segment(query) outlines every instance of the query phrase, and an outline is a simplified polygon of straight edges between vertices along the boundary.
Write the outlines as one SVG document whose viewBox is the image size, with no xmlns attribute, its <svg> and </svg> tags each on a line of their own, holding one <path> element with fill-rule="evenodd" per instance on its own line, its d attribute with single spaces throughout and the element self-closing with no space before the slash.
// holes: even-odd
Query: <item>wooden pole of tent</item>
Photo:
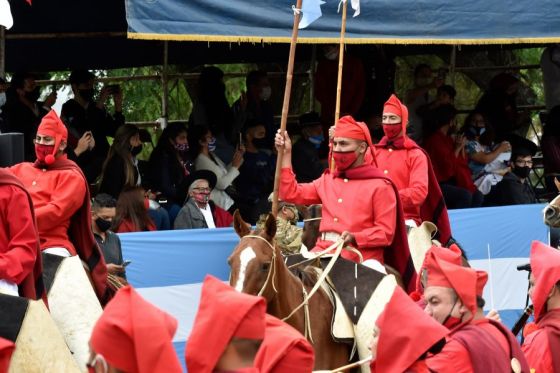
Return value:
<svg viewBox="0 0 560 373">
<path fill-rule="evenodd" d="M 283 103 L 280 129 L 282 133 L 286 130 L 288 117 L 294 66 L 296 46 L 298 35 L 298 29 L 301 16 L 300 12 L 302 5 L 302 0 L 297 0 L 296 4 L 296 8 L 294 11 L 294 19 L 289 54 L 288 65 L 286 75 L 286 82 Z M 276 218 L 278 207 L 278 195 L 280 179 L 280 173 L 282 165 L 282 159 L 283 153 L 278 151 L 274 182 L 272 202 L 272 213 Z"/>
<path fill-rule="evenodd" d="M 168 83 L 169 79 L 168 74 L 168 41 L 164 41 L 163 48 L 163 62 L 161 79 L 162 85 L 162 108 L 161 113 L 164 123 L 165 128 L 167 126 L 168 116 Z"/>
<path fill-rule="evenodd" d="M 340 117 L 340 108 L 342 85 L 343 66 L 344 58 L 344 52 L 345 34 L 347 14 L 347 6 L 348 0 L 343 0 L 342 18 L 341 27 L 339 47 L 339 60 L 338 73 L 337 84 L 336 101 L 334 121 L 334 127 L 338 121 Z M 331 171 L 334 171 L 334 160 L 331 156 L 330 167 Z"/>
</svg>

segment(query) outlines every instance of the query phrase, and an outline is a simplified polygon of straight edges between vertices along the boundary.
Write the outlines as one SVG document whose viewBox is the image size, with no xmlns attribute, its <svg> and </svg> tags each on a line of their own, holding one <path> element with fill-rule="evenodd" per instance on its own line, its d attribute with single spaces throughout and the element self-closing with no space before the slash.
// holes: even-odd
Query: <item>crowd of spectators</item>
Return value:
<svg viewBox="0 0 560 373">
<path fill-rule="evenodd" d="M 203 69 L 199 77 L 192 113 L 187 124 L 171 123 L 165 127 L 147 161 L 137 159 L 143 148 L 141 129 L 126 122 L 122 111 L 124 94 L 118 85 L 106 85 L 97 91 L 96 76 L 87 70 L 73 71 L 69 77 L 73 96 L 62 107 L 61 117 L 69 131 L 67 155 L 79 165 L 95 193 L 101 196 L 94 206 L 93 226 L 97 238 L 106 240 L 104 232 L 110 229 L 116 232 L 148 231 L 158 229 L 211 228 L 230 225 L 233 211 L 238 209 L 246 221 L 255 224 L 260 215 L 270 210 L 269 196 L 273 188 L 276 157 L 273 140 L 277 127 L 270 98 L 274 95 L 266 71 L 251 71 L 246 78 L 246 90 L 232 106 L 228 102 L 223 70 L 211 65 Z M 494 77 L 473 111 L 459 125 L 454 104 L 457 93 L 454 87 L 445 84 L 445 75 L 440 68 L 436 76 L 430 65 L 417 65 L 413 75 L 413 87 L 405 94 L 410 116 L 407 132 L 429 155 L 448 208 L 460 208 L 537 202 L 529 180 L 536 147 L 519 135 L 528 124 L 528 116 L 517 111 L 516 96 L 520 81 L 511 74 L 501 73 Z M 315 98 L 321 105 L 321 111 L 302 114 L 299 119 L 293 149 L 293 166 L 298 182 L 313 182 L 328 166 L 328 131 L 333 119 L 338 51 L 337 46 L 325 46 L 317 67 Z M 31 73 L 14 74 L 9 86 L 0 80 L 1 132 L 23 132 L 26 160 L 34 161 L 33 139 L 39 122 L 56 100 L 56 92 L 49 93 L 43 101 L 39 101 L 41 93 Z M 350 114 L 359 117 L 365 110 L 359 106 L 367 101 L 363 67 L 359 58 L 346 55 L 340 115 Z M 548 115 L 542 141 L 547 187 L 554 186 L 554 176 L 560 172 L 560 107 L 555 107 Z M 366 121 L 374 139 L 381 138 L 380 114 L 370 107 Z M 108 221 L 99 210 L 112 216 Z M 114 111 L 106 109 L 111 100 Z"/>
</svg>

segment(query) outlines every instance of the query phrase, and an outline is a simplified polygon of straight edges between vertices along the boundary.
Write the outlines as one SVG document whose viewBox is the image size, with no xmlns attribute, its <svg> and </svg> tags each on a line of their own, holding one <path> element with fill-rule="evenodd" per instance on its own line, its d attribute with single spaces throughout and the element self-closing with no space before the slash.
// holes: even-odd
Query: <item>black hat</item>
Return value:
<svg viewBox="0 0 560 373">
<path fill-rule="evenodd" d="M 194 181 L 202 179 L 207 180 L 211 189 L 214 189 L 217 183 L 217 178 L 216 174 L 211 171 L 207 170 L 197 170 L 189 175 L 185 180 L 184 185 L 184 190 L 186 191 Z"/>
<path fill-rule="evenodd" d="M 80 85 L 78 84 L 86 83 L 95 78 L 95 75 L 87 70 L 75 70 L 73 71 L 72 71 L 69 78 L 70 84 L 75 84 Z"/>
<path fill-rule="evenodd" d="M 318 113 L 317 113 L 313 111 L 301 115 L 299 118 L 299 124 L 300 128 L 304 128 L 319 125 L 321 125 L 320 117 Z"/>
</svg>

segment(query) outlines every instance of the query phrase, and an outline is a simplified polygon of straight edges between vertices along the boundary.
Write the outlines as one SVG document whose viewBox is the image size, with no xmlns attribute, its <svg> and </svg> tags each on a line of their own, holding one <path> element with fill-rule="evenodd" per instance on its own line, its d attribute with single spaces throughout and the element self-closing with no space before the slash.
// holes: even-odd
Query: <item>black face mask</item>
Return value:
<svg viewBox="0 0 560 373">
<path fill-rule="evenodd" d="M 267 148 L 269 144 L 266 138 L 256 138 L 252 139 L 252 142 L 255 147 L 259 149 Z"/>
<path fill-rule="evenodd" d="M 133 156 L 137 156 L 142 150 L 143 147 L 141 143 L 140 145 L 132 147 L 131 148 L 131 153 Z"/>
<path fill-rule="evenodd" d="M 528 177 L 530 173 L 531 169 L 530 167 L 526 166 L 522 167 L 516 166 L 512 170 L 513 173 L 520 178 L 524 179 Z"/>
<path fill-rule="evenodd" d="M 105 232 L 111 228 L 112 222 L 99 217 L 94 221 L 101 232 Z"/>
<path fill-rule="evenodd" d="M 25 95 L 26 99 L 32 102 L 36 102 L 40 96 L 40 90 L 37 88 L 30 92 L 25 92 Z"/>
<path fill-rule="evenodd" d="M 92 101 L 93 101 L 94 93 L 95 93 L 94 89 L 79 89 L 79 91 L 78 91 L 80 95 L 84 100 L 89 102 Z"/>
</svg>

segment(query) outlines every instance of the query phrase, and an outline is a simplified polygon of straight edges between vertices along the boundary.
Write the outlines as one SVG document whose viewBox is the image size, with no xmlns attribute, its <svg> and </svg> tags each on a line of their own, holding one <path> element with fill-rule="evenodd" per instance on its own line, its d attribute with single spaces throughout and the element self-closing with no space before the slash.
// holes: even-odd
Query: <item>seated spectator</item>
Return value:
<svg viewBox="0 0 560 373">
<path fill-rule="evenodd" d="M 480 192 L 486 195 L 490 192 L 491 187 L 501 181 L 504 174 L 508 172 L 508 166 L 511 156 L 511 146 L 509 142 L 505 141 L 498 144 L 494 144 L 494 140 L 495 134 L 490 124 L 486 122 L 484 116 L 480 113 L 473 111 L 467 117 L 463 129 L 462 129 L 468 141 L 466 147 L 466 151 L 469 158 L 469 164 L 473 177 L 474 182 Z"/>
<path fill-rule="evenodd" d="M 309 183 L 320 177 L 323 172 L 327 168 L 327 164 L 319 159 L 319 149 L 324 141 L 323 131 L 319 115 L 313 111 L 300 116 L 299 123 L 302 137 L 294 144 L 292 151 L 292 163 L 294 172 L 298 183 Z"/>
<path fill-rule="evenodd" d="M 103 253 L 107 267 L 108 273 L 119 277 L 126 278 L 125 269 L 123 266 L 123 259 L 120 239 L 115 233 L 110 230 L 113 220 L 116 214 L 116 200 L 107 194 L 99 194 L 93 199 L 91 216 L 92 222 L 92 229 L 96 240 Z"/>
<path fill-rule="evenodd" d="M 36 84 L 34 75 L 29 73 L 15 73 L 10 82 L 10 87 L 7 92 L 6 104 L 3 109 L 3 115 L 4 121 L 3 126 L 0 130 L 4 133 L 13 132 L 23 133 L 24 137 L 24 159 L 31 162 L 35 160 L 34 144 L 33 141 L 42 118 L 50 111 L 50 107 L 56 102 L 56 92 L 51 93 L 43 102 L 39 102 L 40 93 L 40 89 Z"/>
<path fill-rule="evenodd" d="M 189 144 L 187 136 L 187 130 L 182 124 L 176 123 L 170 123 L 163 131 L 159 139 L 157 144 L 150 157 L 149 164 L 149 174 L 150 183 L 154 189 L 162 193 L 157 197 L 161 201 L 167 201 L 161 205 L 169 212 L 171 224 L 176 217 L 186 197 L 183 186 L 186 178 L 195 169 L 189 153 Z"/>
<path fill-rule="evenodd" d="M 141 372 L 152 372 L 181 373 L 182 369 L 172 342 L 177 326 L 177 321 L 173 317 L 142 298 L 138 292 L 128 285 L 120 290 L 105 308 L 102 314 L 94 326 L 89 344 L 91 351 L 90 359 L 87 365 L 89 372 L 128 372 L 132 373 Z"/>
<path fill-rule="evenodd" d="M 213 136 L 211 131 L 206 127 L 195 127 L 191 132 L 191 142 L 193 149 L 193 156 L 196 158 L 194 162 L 196 170 L 206 170 L 210 171 L 216 175 L 217 179 L 216 185 L 212 188 L 211 199 L 217 206 L 231 213 L 236 209 L 234 198 L 237 194 L 233 182 L 239 175 L 239 169 L 243 163 L 243 159 L 245 150 L 245 146 L 238 146 L 231 162 L 228 166 L 214 153 L 216 140 Z"/>
<path fill-rule="evenodd" d="M 240 211 L 244 220 L 252 224 L 255 224 L 260 214 L 268 212 L 268 197 L 273 188 L 276 156 L 266 151 L 266 131 L 265 126 L 257 122 L 251 121 L 246 124 L 244 140 L 246 149 L 244 156 L 244 162 L 240 169 L 240 175 L 235 181 L 236 190 L 240 191 L 238 203 Z"/>
<path fill-rule="evenodd" d="M 265 126 L 267 135 L 267 147 L 272 148 L 274 140 L 274 135 L 276 128 L 274 121 L 274 111 L 270 100 L 272 92 L 271 86 L 266 71 L 254 70 L 249 72 L 246 78 L 246 94 L 242 94 L 241 98 L 233 106 L 236 118 L 235 122 L 236 126 L 232 135 L 236 137 L 242 130 L 241 126 L 249 120 L 253 120 L 261 123 Z M 234 138 L 231 140 L 238 140 Z"/>
<path fill-rule="evenodd" d="M 198 126 L 208 127 L 216 138 L 216 143 L 215 154 L 227 164 L 232 161 L 235 150 L 231 145 L 231 138 L 234 126 L 235 118 L 226 96 L 225 84 L 223 80 L 223 71 L 214 66 L 206 66 L 201 73 L 197 85 L 197 93 L 190 118 L 190 122 L 189 129 Z"/>
<path fill-rule="evenodd" d="M 217 228 L 232 226 L 233 218 L 229 213 L 218 206 L 210 199 L 211 193 L 215 186 L 217 181 L 216 175 L 212 172 L 207 170 L 197 170 L 190 176 L 186 186 L 188 189 L 188 198 L 185 204 L 180 211 L 175 221 L 174 226 L 175 229 Z"/>
<path fill-rule="evenodd" d="M 527 115 L 520 115 L 517 109 L 516 98 L 518 91 L 520 82 L 518 78 L 508 73 L 500 73 L 490 80 L 489 87 L 478 102 L 475 110 L 483 114 L 488 120 L 496 132 L 496 140 L 502 141 L 515 131 L 528 124 L 530 120 Z"/>
<path fill-rule="evenodd" d="M 436 109 L 444 105 L 454 105 L 454 101 L 456 96 L 456 91 L 453 86 L 447 85 L 442 85 L 437 88 L 435 100 L 432 101 L 427 104 L 420 106 L 416 111 L 417 116 L 421 117 L 421 129 L 422 133 L 432 133 L 434 126 L 434 116 L 436 113 Z"/>
<path fill-rule="evenodd" d="M 137 232 L 146 231 L 153 231 L 157 229 L 153 222 L 148 213 L 149 203 L 148 199 L 145 198 L 144 189 L 140 187 L 127 187 L 121 192 L 116 205 L 116 215 L 112 222 L 112 230 L 117 233 Z"/>
<path fill-rule="evenodd" d="M 407 129 L 407 135 L 411 138 L 418 144 L 422 144 L 425 137 L 426 137 L 423 131 L 423 125 L 421 116 L 417 114 L 417 110 L 421 107 L 430 103 L 434 96 L 432 92 L 445 83 L 440 77 L 434 79 L 433 72 L 430 66 L 426 64 L 420 64 L 415 67 L 414 74 L 414 87 L 406 92 L 406 96 L 405 103 L 408 108 L 410 117 Z"/>
<path fill-rule="evenodd" d="M 511 167 L 511 172 L 506 173 L 501 181 L 494 186 L 485 201 L 485 205 L 490 206 L 499 206 L 537 203 L 534 191 L 529 181 L 529 176 L 533 164 L 532 157 L 535 153 L 530 149 L 521 147 L 513 149 Z"/>
<path fill-rule="evenodd" d="M 551 194 L 556 195 L 557 191 L 554 181 L 555 177 L 560 176 L 560 105 L 553 108 L 548 115 L 541 140 L 541 146 L 543 155 L 544 171 L 547 190 Z"/>
<path fill-rule="evenodd" d="M 101 182 L 99 189 L 99 193 L 106 193 L 110 195 L 114 198 L 118 198 L 122 190 L 126 187 L 130 188 L 141 185 L 141 177 L 138 168 L 138 161 L 136 157 L 142 150 L 142 145 L 139 130 L 135 125 L 127 124 L 120 127 L 117 131 L 115 137 L 103 166 Z"/>
<path fill-rule="evenodd" d="M 78 163 L 82 169 L 89 183 L 94 183 L 101 173 L 103 163 L 109 151 L 109 144 L 107 137 L 114 137 L 117 129 L 125 123 L 125 119 L 122 113 L 123 95 L 119 85 L 106 85 L 100 91 L 95 102 L 95 91 L 94 87 L 95 75 L 87 70 L 74 70 L 71 74 L 69 79 L 74 97 L 62 105 L 61 117 L 69 131 L 69 146 L 75 152 L 68 152 L 70 158 Z M 95 145 L 85 149 L 81 147 L 80 140 L 89 132 Z M 106 104 L 111 95 L 113 99 L 115 111 L 112 116 L 106 109 Z"/>
<path fill-rule="evenodd" d="M 467 159 L 465 150 L 466 138 L 462 135 L 451 136 L 449 132 L 455 124 L 456 109 L 451 105 L 441 105 L 435 112 L 434 118 L 435 132 L 426 138 L 424 147 L 431 159 L 433 168 L 441 188 L 447 207 L 452 209 L 457 208 L 479 207 L 482 203 L 483 199 L 483 195 L 479 192 L 473 182 L 470 170 L 467 163 Z"/>
</svg>

